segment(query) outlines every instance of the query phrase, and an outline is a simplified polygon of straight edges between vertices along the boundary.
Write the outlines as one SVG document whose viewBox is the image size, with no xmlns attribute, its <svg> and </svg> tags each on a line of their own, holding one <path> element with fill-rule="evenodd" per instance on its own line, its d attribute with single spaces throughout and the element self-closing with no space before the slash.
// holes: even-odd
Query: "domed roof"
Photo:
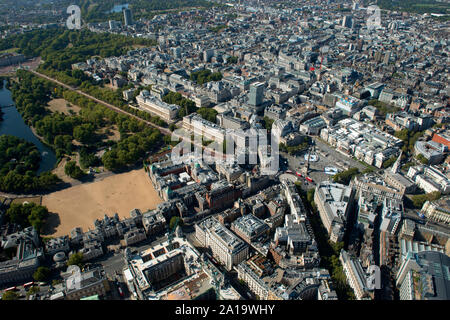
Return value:
<svg viewBox="0 0 450 320">
<path fill-rule="evenodd" d="M 55 262 L 61 262 L 65 260 L 66 260 L 66 256 L 64 252 L 62 251 L 58 252 L 53 256 L 54 263 Z"/>
</svg>

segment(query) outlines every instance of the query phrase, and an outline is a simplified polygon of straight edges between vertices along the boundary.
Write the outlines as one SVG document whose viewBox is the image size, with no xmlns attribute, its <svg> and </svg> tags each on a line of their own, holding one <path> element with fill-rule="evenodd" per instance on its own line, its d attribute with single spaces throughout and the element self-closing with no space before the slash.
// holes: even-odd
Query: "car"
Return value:
<svg viewBox="0 0 450 320">
<path fill-rule="evenodd" d="M 419 210 L 418 212 L 415 213 L 422 219 L 425 219 L 424 213 L 423 215 Z"/>
</svg>

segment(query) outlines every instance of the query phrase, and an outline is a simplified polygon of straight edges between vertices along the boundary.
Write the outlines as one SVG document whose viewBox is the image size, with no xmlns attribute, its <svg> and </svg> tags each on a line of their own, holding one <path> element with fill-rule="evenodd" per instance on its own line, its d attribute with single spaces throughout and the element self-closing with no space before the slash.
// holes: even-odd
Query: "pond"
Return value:
<svg viewBox="0 0 450 320">
<path fill-rule="evenodd" d="M 0 89 L 0 106 L 3 112 L 3 121 L 0 121 L 0 135 L 12 135 L 23 139 L 34 144 L 38 149 L 41 154 L 41 158 L 42 158 L 39 169 L 37 173 L 39 174 L 45 171 L 53 170 L 56 162 L 56 157 L 54 151 L 43 144 L 33 133 L 29 126 L 25 122 L 15 106 L 11 96 L 11 92 L 6 87 L 6 82 L 5 80 L 3 89 Z"/>
</svg>

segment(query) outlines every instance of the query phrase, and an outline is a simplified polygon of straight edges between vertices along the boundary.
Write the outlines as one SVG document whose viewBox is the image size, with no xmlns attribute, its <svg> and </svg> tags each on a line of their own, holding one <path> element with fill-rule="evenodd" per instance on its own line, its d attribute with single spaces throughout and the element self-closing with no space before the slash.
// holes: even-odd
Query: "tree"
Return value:
<svg viewBox="0 0 450 320">
<path fill-rule="evenodd" d="M 170 220 L 169 225 L 169 229 L 173 231 L 175 230 L 173 230 L 175 226 L 176 225 L 180 225 L 181 221 L 179 217 L 172 217 Z"/>
<path fill-rule="evenodd" d="M 6 214 L 10 222 L 18 224 L 22 226 L 28 225 L 27 222 L 28 215 L 25 211 L 23 205 L 17 203 L 13 203 L 7 211 Z"/>
<path fill-rule="evenodd" d="M 92 124 L 88 123 L 86 123 L 81 125 L 74 128 L 73 133 L 74 138 L 80 142 L 84 144 L 90 143 L 90 142 L 94 141 L 95 137 L 95 128 Z"/>
<path fill-rule="evenodd" d="M 28 298 L 30 295 L 34 295 L 40 292 L 40 287 L 38 286 L 32 286 L 28 291 L 26 295 L 27 295 Z"/>
<path fill-rule="evenodd" d="M 34 206 L 31 210 L 30 214 L 28 216 L 28 222 L 39 232 L 42 228 L 47 218 L 49 213 L 47 208 L 43 206 Z"/>
<path fill-rule="evenodd" d="M 311 204 L 315 201 L 314 200 L 315 189 L 308 189 L 307 194 L 307 199 L 310 204 Z"/>
<path fill-rule="evenodd" d="M 220 72 L 216 72 L 212 73 L 210 70 L 206 69 L 195 72 L 191 72 L 190 79 L 200 85 L 212 81 L 218 81 L 222 79 L 222 75 Z"/>
<path fill-rule="evenodd" d="M 64 171 L 66 172 L 64 173 L 74 179 L 78 179 L 82 178 L 85 174 L 81 169 L 76 163 L 75 161 L 70 161 L 66 163 Z"/>
<path fill-rule="evenodd" d="M 35 176 L 39 168 L 41 157 L 39 152 L 34 144 L 28 142 L 23 139 L 8 135 L 2 135 L 0 138 L 0 190 L 6 192 L 11 192 L 30 193 L 28 192 L 47 190 L 53 187 L 59 179 L 50 173 L 42 173 L 41 176 Z M 57 179 L 47 182 L 54 182 L 45 186 L 41 182 L 41 178 L 45 175 L 51 175 Z"/>
<path fill-rule="evenodd" d="M 272 129 L 272 126 L 274 122 L 274 120 L 269 118 L 266 116 L 263 118 L 264 120 L 266 130 L 268 130 L 268 131 Z"/>
<path fill-rule="evenodd" d="M 202 107 L 197 110 L 197 112 L 202 118 L 211 122 L 216 123 L 216 117 L 218 113 L 215 109 Z"/>
<path fill-rule="evenodd" d="M 227 63 L 230 64 L 234 64 L 238 62 L 238 57 L 234 56 L 229 57 L 227 59 Z"/>
<path fill-rule="evenodd" d="M 24 227 L 32 226 L 39 232 L 44 224 L 46 219 L 48 216 L 48 209 L 44 206 L 37 205 L 34 203 L 28 203 L 26 204 L 12 204 L 8 210 L 7 209 L 6 215 L 9 221 L 20 225 Z"/>
<path fill-rule="evenodd" d="M 35 272 L 33 275 L 33 279 L 39 282 L 42 282 L 47 280 L 50 274 L 50 270 L 46 267 L 39 267 Z"/>
<path fill-rule="evenodd" d="M 426 131 L 420 131 L 414 132 L 410 131 L 407 129 L 402 129 L 402 130 L 395 132 L 394 136 L 400 139 L 404 142 L 404 147 L 403 145 L 402 150 L 405 152 L 411 152 L 411 154 L 414 150 L 414 146 L 417 141 L 420 137 L 422 137 L 425 132 Z"/>
<path fill-rule="evenodd" d="M 437 200 L 441 197 L 441 193 L 439 191 L 435 191 L 435 192 L 428 193 L 426 194 L 412 195 L 411 198 L 413 205 L 416 209 L 421 209 L 426 201 L 432 201 Z"/>
<path fill-rule="evenodd" d="M 17 300 L 19 299 L 19 295 L 15 292 L 12 291 L 8 291 L 4 293 L 2 297 L 2 300 Z"/>
<path fill-rule="evenodd" d="M 425 155 L 419 154 L 416 156 L 417 160 L 418 160 L 423 164 L 428 164 L 428 159 L 425 158 L 427 157 L 423 156 Z"/>
<path fill-rule="evenodd" d="M 77 253 L 72 254 L 69 258 L 67 262 L 68 267 L 69 266 L 72 265 L 76 265 L 80 267 L 80 269 L 83 265 L 83 255 L 81 252 L 77 252 Z"/>
<path fill-rule="evenodd" d="M 398 158 L 394 156 L 385 161 L 382 165 L 383 168 L 385 169 L 389 167 L 395 163 L 397 159 Z"/>
<path fill-rule="evenodd" d="M 333 176 L 333 181 L 339 183 L 348 185 L 349 183 L 353 177 L 359 174 L 359 169 L 354 167 L 347 170 L 339 173 Z"/>
</svg>

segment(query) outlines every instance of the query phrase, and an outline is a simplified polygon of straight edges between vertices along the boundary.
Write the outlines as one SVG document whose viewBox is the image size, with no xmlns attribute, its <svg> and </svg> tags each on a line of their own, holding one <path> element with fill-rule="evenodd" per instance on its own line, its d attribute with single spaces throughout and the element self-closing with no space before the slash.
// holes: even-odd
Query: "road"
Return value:
<svg viewBox="0 0 450 320">
<path fill-rule="evenodd" d="M 314 143 L 315 141 L 316 152 L 321 151 L 319 152 L 328 154 L 328 162 L 329 166 L 337 166 L 341 169 L 345 169 L 345 167 L 355 167 L 362 171 L 367 168 L 367 166 L 355 160 L 350 156 L 345 155 L 339 152 L 321 140 L 317 137 L 313 137 Z"/>
<path fill-rule="evenodd" d="M 347 155 L 345 155 L 340 153 L 316 137 L 312 137 L 315 147 L 314 153 L 317 155 L 317 161 L 315 162 L 310 161 L 308 176 L 313 179 L 314 183 L 309 183 L 304 179 L 300 178 L 304 186 L 308 189 L 312 187 L 317 183 L 328 180 L 333 176 L 331 175 L 327 175 L 324 169 L 327 167 L 334 167 L 341 171 L 351 167 L 357 167 L 361 172 L 368 167 Z M 304 167 L 305 163 L 305 155 L 312 149 L 311 145 L 309 149 L 302 152 L 296 156 L 292 156 L 282 152 L 281 155 L 288 160 L 288 168 L 294 172 Z"/>
<path fill-rule="evenodd" d="M 117 272 L 121 274 L 125 266 L 125 262 L 123 257 L 123 250 L 116 252 L 109 250 L 106 254 L 98 258 L 93 260 L 92 263 L 98 263 L 102 265 L 104 269 L 106 274 L 110 276 L 114 276 Z M 163 236 L 156 239 L 148 239 L 135 245 L 129 246 L 128 247 L 132 251 L 136 251 L 138 252 L 143 251 L 162 242 L 167 240 L 167 236 Z"/>
</svg>

